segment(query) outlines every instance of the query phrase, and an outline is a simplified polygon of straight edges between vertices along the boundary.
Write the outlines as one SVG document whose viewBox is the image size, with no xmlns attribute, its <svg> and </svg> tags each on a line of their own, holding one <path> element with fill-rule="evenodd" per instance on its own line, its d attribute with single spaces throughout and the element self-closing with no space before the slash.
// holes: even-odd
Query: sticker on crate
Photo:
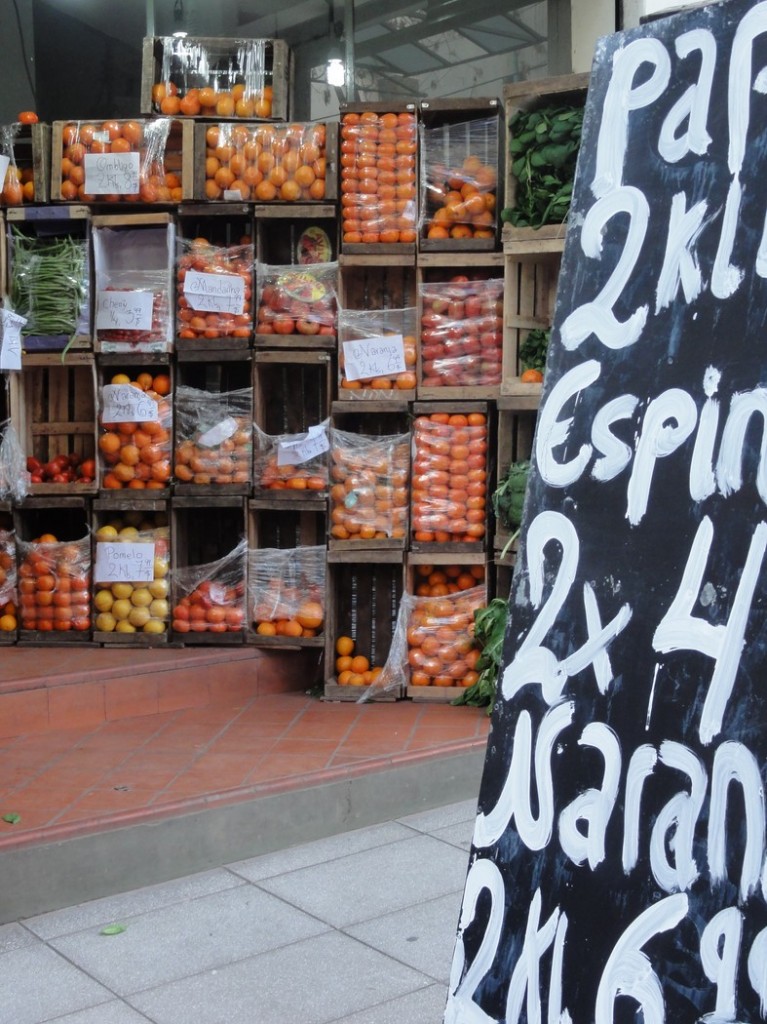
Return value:
<svg viewBox="0 0 767 1024">
<path fill-rule="evenodd" d="M 0 634 L 14 633 L 18 626 L 18 601 L 15 534 L 12 530 L 0 528 Z"/>
<path fill-rule="evenodd" d="M 101 391 L 100 427 L 102 431 L 98 441 L 100 484 L 102 489 L 163 490 L 168 487 L 171 473 L 172 400 L 170 394 L 170 378 L 166 372 L 156 373 L 141 370 L 133 380 L 128 373 L 115 373 Z"/>
<path fill-rule="evenodd" d="M 465 275 L 455 275 L 447 281 L 423 283 L 419 289 L 421 308 L 421 386 L 428 387 L 487 386 L 500 384 L 502 375 L 504 279 L 471 280 Z"/>
<path fill-rule="evenodd" d="M 172 628 L 175 633 L 188 634 L 238 634 L 244 630 L 246 611 L 246 543 L 243 539 L 233 550 L 218 560 L 201 565 L 174 569 L 172 573 L 172 586 L 174 597 L 172 612 Z"/>
<path fill-rule="evenodd" d="M 251 388 L 225 392 L 210 392 L 187 386 L 179 386 L 174 394 L 175 412 L 175 451 L 173 476 L 178 483 L 221 486 L 236 485 L 248 486 L 251 481 L 253 416 L 253 393 Z"/>
<path fill-rule="evenodd" d="M 406 535 L 409 497 L 409 434 L 385 436 L 369 436 L 333 429 L 331 435 L 330 537 L 335 540 L 352 542 L 370 540 L 404 539 Z"/>
<path fill-rule="evenodd" d="M 339 388 L 344 397 L 378 399 L 389 393 L 415 389 L 417 353 L 416 335 L 417 311 L 414 306 L 400 309 L 366 310 L 338 309 L 339 361 Z"/>
<path fill-rule="evenodd" d="M 254 261 L 254 247 L 249 237 L 244 244 L 228 246 L 214 246 L 201 236 L 192 240 L 181 240 L 176 273 L 176 300 L 177 336 L 181 339 L 195 339 L 250 338 L 252 334 L 252 304 Z"/>
<path fill-rule="evenodd" d="M 337 262 L 308 264 L 298 267 L 291 265 L 258 265 L 257 272 L 259 295 L 256 330 L 257 335 L 274 335 L 332 336 L 336 335 L 337 305 L 336 285 L 338 266 Z"/>
<path fill-rule="evenodd" d="M 169 618 L 169 532 L 166 514 L 136 511 L 128 511 L 116 515 L 95 531 L 95 559 L 93 572 L 95 621 L 94 626 L 97 631 L 122 635 L 141 633 L 148 635 L 161 635 L 167 633 Z"/>
<path fill-rule="evenodd" d="M 248 552 L 248 604 L 250 621 L 258 637 L 285 637 L 306 639 L 318 636 L 323 632 L 325 612 L 325 549 L 324 545 L 282 549 L 278 548 L 256 549 Z"/>
<path fill-rule="evenodd" d="M 19 601 L 22 630 L 44 632 L 88 632 L 91 626 L 90 588 L 91 584 L 91 549 L 90 536 L 74 541 L 59 541 L 54 534 L 46 533 L 29 542 L 18 540 L 19 564 Z"/>
</svg>

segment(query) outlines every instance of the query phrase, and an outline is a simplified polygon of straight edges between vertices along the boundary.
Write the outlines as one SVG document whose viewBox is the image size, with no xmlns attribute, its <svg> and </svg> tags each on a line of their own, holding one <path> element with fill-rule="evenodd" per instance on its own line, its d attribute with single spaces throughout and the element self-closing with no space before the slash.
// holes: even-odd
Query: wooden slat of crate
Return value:
<svg viewBox="0 0 767 1024">
<path fill-rule="evenodd" d="M 337 345 L 337 339 L 335 335 L 305 335 L 298 333 L 286 335 L 267 334 L 255 334 L 253 342 L 254 348 L 259 350 L 266 349 L 301 352 L 306 350 L 313 351 L 320 351 L 335 352 Z"/>
<path fill-rule="evenodd" d="M 304 499 L 293 502 L 260 497 L 248 501 L 248 538 L 250 549 L 285 547 L 324 546 L 326 538 L 327 500 L 322 497 L 308 496 Z"/>
<path fill-rule="evenodd" d="M 271 84 L 273 92 L 271 120 L 288 120 L 291 97 L 292 57 L 289 45 L 282 39 L 265 39 L 265 55 L 266 75 L 264 84 Z M 140 111 L 144 114 L 155 114 L 152 104 L 152 86 L 160 81 L 162 65 L 163 40 L 170 37 L 144 37 L 142 49 L 142 68 L 140 94 Z M 186 43 L 213 46 L 219 51 L 225 43 L 230 43 L 235 54 L 237 49 L 244 41 L 240 38 L 225 39 L 213 37 L 186 37 Z"/>
<path fill-rule="evenodd" d="M 404 414 L 408 412 L 410 402 L 406 396 L 409 392 L 398 391 L 391 400 L 379 399 L 372 399 L 358 400 L 356 404 L 343 400 L 337 400 L 331 403 L 331 416 L 335 419 L 342 418 L 348 421 L 349 417 L 357 417 L 360 422 L 364 419 L 381 414 L 388 416 L 392 414 Z M 342 429 L 349 429 L 345 424 Z M 407 428 L 403 426 L 403 431 Z"/>
<path fill-rule="evenodd" d="M 580 73 L 507 84 L 503 90 L 505 135 L 504 153 L 508 154 L 511 137 L 509 123 L 514 114 L 521 110 L 526 112 L 552 105 L 584 105 L 589 81 L 589 73 Z M 511 172 L 512 160 L 507 158 L 506 163 L 506 174 L 503 205 L 506 209 L 514 206 L 516 189 L 516 182 Z"/>
<path fill-rule="evenodd" d="M 399 690 L 373 690 L 367 693 L 368 687 L 340 685 L 336 682 L 335 665 L 335 646 L 337 638 L 345 634 L 355 640 L 354 653 L 368 656 L 371 666 L 384 666 L 389 653 L 404 585 L 403 560 L 400 552 L 371 553 L 359 556 L 353 563 L 328 561 L 326 588 L 325 700 L 358 701 L 364 692 L 367 698 L 376 701 L 395 701 L 401 697 Z"/>
<path fill-rule="evenodd" d="M 30 354 L 22 357 L 22 373 L 10 375 L 10 395 L 11 417 L 25 455 L 33 455 L 45 463 L 57 455 L 76 452 L 84 458 L 95 458 L 97 440 L 96 421 L 96 385 L 94 357 L 91 353 L 71 352 L 63 365 L 59 354 Z M 97 489 L 94 484 L 64 484 L 46 483 L 30 484 L 30 495 L 94 494 Z"/>
<path fill-rule="evenodd" d="M 176 358 L 179 363 L 188 362 L 223 362 L 240 361 L 248 357 L 250 349 L 249 340 L 245 338 L 223 338 L 218 342 L 212 344 L 210 339 L 202 338 L 176 338 L 174 342 Z"/>
<path fill-rule="evenodd" d="M 332 539 L 328 540 L 328 558 L 334 562 L 356 562 L 363 553 L 367 556 L 381 552 L 395 551 L 404 554 L 406 542 L 404 538 L 393 538 L 346 540 L 348 541 Z"/>
<path fill-rule="evenodd" d="M 501 395 L 535 395 L 540 393 L 541 385 L 524 383 L 519 380 L 521 371 L 518 354 L 520 345 L 529 332 L 534 329 L 549 329 L 553 320 L 561 256 L 559 252 L 551 253 L 520 254 L 505 252 L 504 320 Z"/>
<path fill-rule="evenodd" d="M 333 387 L 333 361 L 331 353 L 325 351 L 259 350 L 254 353 L 254 419 L 260 429 L 273 436 L 284 434 L 300 433 L 328 418 Z"/>
</svg>

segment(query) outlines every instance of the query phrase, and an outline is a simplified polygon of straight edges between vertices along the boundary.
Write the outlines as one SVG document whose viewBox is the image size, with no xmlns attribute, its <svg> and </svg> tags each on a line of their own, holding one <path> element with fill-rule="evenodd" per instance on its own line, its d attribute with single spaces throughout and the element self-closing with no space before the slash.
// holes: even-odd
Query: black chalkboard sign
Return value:
<svg viewBox="0 0 767 1024">
<path fill-rule="evenodd" d="M 756 1022 L 767 1017 L 767 876 L 764 786 L 767 720 L 767 3 L 727 0 L 600 40 L 594 61 L 515 577 L 498 699 L 493 716 L 445 1016 L 446 1024 L 562 1024 Z"/>
</svg>

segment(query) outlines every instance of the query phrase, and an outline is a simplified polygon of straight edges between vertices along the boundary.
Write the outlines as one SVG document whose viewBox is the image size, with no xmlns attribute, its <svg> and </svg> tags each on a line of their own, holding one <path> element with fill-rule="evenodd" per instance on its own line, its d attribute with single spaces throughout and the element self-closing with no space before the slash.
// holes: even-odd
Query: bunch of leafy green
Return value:
<svg viewBox="0 0 767 1024">
<path fill-rule="evenodd" d="M 508 611 L 508 600 L 494 598 L 486 607 L 476 610 L 474 614 L 474 639 L 481 652 L 475 668 L 479 675 L 478 680 L 451 702 L 455 705 L 466 705 L 478 707 L 487 706 L 491 708 L 495 698 L 498 676 L 501 663 Z"/>
<path fill-rule="evenodd" d="M 550 330 L 537 328 L 529 331 L 526 337 L 520 345 L 518 352 L 521 371 L 531 369 L 543 372 L 545 368 L 547 352 L 550 338 Z"/>
<path fill-rule="evenodd" d="M 505 476 L 492 496 L 493 508 L 497 519 L 508 530 L 516 531 L 521 523 L 526 489 L 530 466 L 529 459 L 510 463 Z"/>
<path fill-rule="evenodd" d="M 564 222 L 569 211 L 583 120 L 583 108 L 571 106 L 548 106 L 534 111 L 517 111 L 510 120 L 511 139 L 509 149 L 512 160 L 512 173 L 517 183 L 514 207 L 502 211 L 502 219 L 516 226 L 539 227 L 543 225 Z"/>
</svg>

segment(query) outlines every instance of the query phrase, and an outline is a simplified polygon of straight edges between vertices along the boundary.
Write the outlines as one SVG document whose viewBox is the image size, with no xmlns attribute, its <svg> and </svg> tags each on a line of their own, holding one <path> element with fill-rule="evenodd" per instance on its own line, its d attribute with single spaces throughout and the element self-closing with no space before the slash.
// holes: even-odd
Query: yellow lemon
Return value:
<svg viewBox="0 0 767 1024">
<path fill-rule="evenodd" d="M 96 617 L 95 626 L 97 631 L 106 632 L 111 632 L 115 630 L 116 624 L 116 619 L 110 612 L 102 612 Z"/>
</svg>

